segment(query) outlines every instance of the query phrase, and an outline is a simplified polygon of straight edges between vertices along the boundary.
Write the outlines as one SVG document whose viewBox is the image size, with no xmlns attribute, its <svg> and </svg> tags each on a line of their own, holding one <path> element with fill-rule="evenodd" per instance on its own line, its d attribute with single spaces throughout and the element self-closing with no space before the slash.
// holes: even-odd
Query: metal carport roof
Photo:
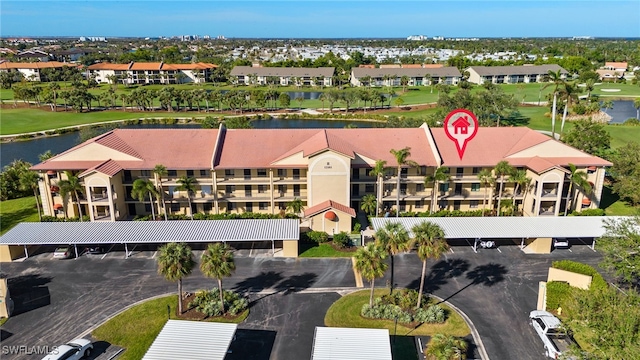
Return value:
<svg viewBox="0 0 640 360">
<path fill-rule="evenodd" d="M 383 227 L 388 222 L 399 222 L 408 230 L 411 236 L 411 228 L 420 222 L 427 221 L 439 225 L 444 231 L 446 239 L 473 239 L 477 238 L 488 239 L 513 238 L 551 238 L 555 237 L 574 238 L 595 238 L 604 235 L 606 231 L 605 222 L 624 219 L 626 217 L 572 216 L 566 217 L 425 217 L 375 218 L 371 219 L 373 227 L 377 230 Z"/>
<path fill-rule="evenodd" d="M 237 328 L 237 324 L 175 320 L 168 320 L 142 359 L 143 360 L 172 360 L 179 359 L 202 360 L 223 360 L 227 353 L 230 344 Z"/>
<path fill-rule="evenodd" d="M 105 222 L 61 222 L 21 223 L 0 237 L 0 245 L 55 245 L 70 244 L 157 243 L 180 242 L 224 242 L 291 240 L 299 240 L 299 221 L 295 219 L 236 219 L 232 220 L 187 220 L 165 221 L 127 221 Z"/>
<path fill-rule="evenodd" d="M 389 331 L 385 329 L 347 328 L 316 327 L 315 331 L 313 349 L 311 360 L 392 360 Z"/>
</svg>

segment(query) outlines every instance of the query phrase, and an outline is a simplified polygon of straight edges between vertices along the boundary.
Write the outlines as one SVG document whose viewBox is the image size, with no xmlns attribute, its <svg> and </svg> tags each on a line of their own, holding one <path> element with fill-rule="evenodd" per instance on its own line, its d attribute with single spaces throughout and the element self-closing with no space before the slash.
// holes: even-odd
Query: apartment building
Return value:
<svg viewBox="0 0 640 360">
<path fill-rule="evenodd" d="M 190 82 L 195 83 L 202 83 L 207 82 L 217 65 L 207 63 L 169 64 L 162 62 L 157 63 L 141 62 L 133 62 L 126 64 L 117 64 L 105 62 L 91 65 L 87 68 L 88 74 L 94 77 L 97 82 L 102 83 L 110 83 L 113 75 L 117 76 L 119 81 L 125 84 L 169 84 L 186 83 Z"/>
<path fill-rule="evenodd" d="M 486 198 L 486 209 L 496 209 L 499 183 L 485 188 L 477 176 L 482 169 L 492 169 L 501 159 L 526 172 L 532 184 L 515 192 L 515 185 L 507 179 L 504 184 L 503 199 L 515 199 L 517 208 L 527 216 L 558 216 L 567 205 L 574 209 L 596 208 L 600 203 L 605 169 L 611 163 L 563 144 L 528 128 L 480 128 L 462 160 L 442 129 L 424 125 L 419 128 L 397 129 L 226 129 L 222 126 L 218 129 L 117 129 L 92 139 L 33 167 L 41 173 L 40 191 L 45 214 L 55 216 L 78 216 L 78 205 L 74 199 L 60 196 L 59 181 L 65 178 L 65 170 L 74 173 L 84 186 L 79 203 L 83 213 L 89 215 L 92 221 L 113 221 L 130 219 L 138 215 L 162 212 L 160 201 L 141 202 L 130 197 L 133 183 L 138 178 L 150 180 L 162 189 L 168 212 L 184 214 L 201 213 L 238 213 L 249 212 L 277 214 L 286 209 L 288 203 L 300 198 L 304 206 L 303 216 L 309 220 L 313 229 L 334 232 L 349 230 L 365 195 L 372 194 L 382 200 L 382 211 L 394 209 L 399 199 L 399 211 L 462 210 L 483 209 Z M 579 189 L 568 194 L 568 166 L 570 162 L 587 173 L 594 191 L 587 195 Z M 410 158 L 417 166 L 403 166 L 398 174 L 396 161 L 389 150 L 410 147 Z M 450 168 L 451 179 L 435 185 L 425 180 L 441 165 Z M 178 179 L 185 176 L 195 178 L 196 190 L 192 195 L 180 190 Z M 378 159 L 387 162 L 385 177 L 377 178 L 369 174 Z M 166 176 L 158 177 L 152 170 L 159 163 L 168 169 Z"/>
<path fill-rule="evenodd" d="M 401 78 L 406 75 L 409 79 L 408 86 L 427 86 L 432 84 L 443 83 L 451 85 L 455 85 L 461 80 L 461 72 L 455 67 L 434 67 L 430 66 L 422 67 L 393 67 L 391 68 L 382 66 L 378 68 L 367 68 L 363 67 L 353 68 L 351 72 L 350 81 L 353 86 L 401 86 Z"/>
<path fill-rule="evenodd" d="M 557 64 L 550 64 L 546 65 L 534 65 L 512 66 L 472 66 L 466 69 L 469 74 L 469 82 L 477 84 L 483 84 L 486 82 L 497 84 L 536 83 L 549 81 L 547 79 L 549 71 L 555 72 L 560 71 L 562 77 L 565 78 L 568 76 L 568 72 Z"/>
<path fill-rule="evenodd" d="M 16 71 L 21 73 L 26 81 L 42 81 L 47 80 L 42 74 L 42 69 L 62 69 L 66 67 L 75 67 L 79 65 L 75 64 L 55 61 L 47 61 L 45 62 L 0 62 L 0 72 L 9 72 Z"/>
<path fill-rule="evenodd" d="M 332 86 L 332 83 L 335 67 L 306 68 L 300 67 L 265 67 L 243 66 L 236 66 L 230 71 L 230 76 L 233 77 L 237 84 L 241 85 L 258 84 L 256 85 L 276 84 L 286 86 L 290 85 L 307 86 Z"/>
</svg>

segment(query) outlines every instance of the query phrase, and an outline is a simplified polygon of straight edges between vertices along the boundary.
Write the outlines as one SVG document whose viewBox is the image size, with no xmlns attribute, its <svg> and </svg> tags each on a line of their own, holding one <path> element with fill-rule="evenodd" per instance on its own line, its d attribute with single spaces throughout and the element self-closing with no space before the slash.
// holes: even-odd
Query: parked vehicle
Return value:
<svg viewBox="0 0 640 360">
<path fill-rule="evenodd" d="M 557 249 L 561 248 L 568 249 L 570 246 L 569 240 L 566 238 L 553 238 L 553 247 Z"/>
<path fill-rule="evenodd" d="M 552 314 L 546 311 L 533 310 L 529 315 L 531 322 L 531 324 L 538 335 L 542 340 L 544 344 L 546 356 L 552 359 L 557 359 L 564 353 L 566 353 L 574 342 L 570 335 L 563 331 L 560 320 Z"/>
<path fill-rule="evenodd" d="M 71 341 L 69 343 L 59 346 L 41 360 L 77 360 L 81 359 L 85 357 L 89 357 L 93 349 L 93 345 L 91 341 L 83 338 L 79 338 Z"/>
<path fill-rule="evenodd" d="M 54 258 L 63 259 L 67 259 L 73 257 L 74 253 L 73 254 L 73 249 L 69 246 L 62 246 L 64 247 L 59 247 L 54 250 L 53 256 Z"/>
<path fill-rule="evenodd" d="M 83 254 L 90 255 L 99 255 L 104 254 L 104 251 L 102 247 L 88 247 L 84 249 Z"/>
</svg>

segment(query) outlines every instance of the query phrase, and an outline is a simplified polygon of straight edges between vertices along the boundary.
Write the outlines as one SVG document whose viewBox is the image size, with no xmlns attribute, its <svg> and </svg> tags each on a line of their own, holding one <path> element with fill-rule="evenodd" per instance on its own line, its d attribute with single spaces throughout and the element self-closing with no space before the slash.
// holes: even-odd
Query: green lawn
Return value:
<svg viewBox="0 0 640 360">
<path fill-rule="evenodd" d="M 602 199 L 599 207 L 605 210 L 605 215 L 610 216 L 628 216 L 633 215 L 640 214 L 640 207 L 635 207 L 630 205 L 626 202 L 620 199 L 618 195 L 613 193 L 611 187 L 607 185 L 603 186 Z"/>
<path fill-rule="evenodd" d="M 470 334 L 470 330 L 461 316 L 450 308 L 444 304 L 440 304 L 448 314 L 448 320 L 443 324 L 423 324 L 414 329 L 413 327 L 406 327 L 401 324 L 397 324 L 397 334 L 394 334 L 395 325 L 393 320 L 376 320 L 364 318 L 359 314 L 363 305 L 369 302 L 370 290 L 361 290 L 345 296 L 336 301 L 328 310 L 324 320 L 326 326 L 335 327 L 368 328 L 377 328 L 388 329 L 391 335 L 410 336 L 425 335 L 430 336 L 439 333 L 462 337 L 466 336 Z M 378 297 L 388 293 L 388 289 L 376 289 L 374 296 Z"/>
<path fill-rule="evenodd" d="M 35 201 L 35 197 L 31 196 L 28 197 L 10 200 L 0 202 L 0 234 L 3 234 L 16 225 L 21 222 L 38 222 L 39 220 L 38 214 Z"/>
<path fill-rule="evenodd" d="M 299 247 L 300 254 L 299 257 L 352 257 L 354 254 L 354 252 L 340 251 L 335 249 L 331 244 L 327 243 L 320 244 L 316 244 L 305 242 L 300 242 Z"/>
<path fill-rule="evenodd" d="M 102 341 L 125 348 L 126 350 L 117 358 L 120 360 L 138 360 L 142 358 L 164 326 L 167 320 L 167 305 L 170 309 L 171 319 L 176 319 L 175 315 L 177 304 L 177 295 L 172 295 L 160 298 L 144 302 L 129 309 L 109 320 L 104 324 L 92 332 L 92 336 L 97 340 Z M 244 314 L 233 321 L 235 323 L 239 323 L 245 320 L 249 313 L 248 309 Z M 213 318 L 207 321 L 224 322 L 223 319 L 217 318 Z"/>
</svg>

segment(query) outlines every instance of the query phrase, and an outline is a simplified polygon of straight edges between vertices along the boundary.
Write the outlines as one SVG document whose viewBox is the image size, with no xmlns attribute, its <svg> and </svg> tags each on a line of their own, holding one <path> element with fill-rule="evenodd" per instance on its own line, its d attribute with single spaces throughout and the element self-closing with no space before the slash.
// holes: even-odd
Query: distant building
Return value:
<svg viewBox="0 0 640 360">
<path fill-rule="evenodd" d="M 236 78 L 238 84 L 257 84 L 264 85 L 270 83 L 275 83 L 286 86 L 295 84 L 295 78 L 299 79 L 299 85 L 306 86 L 332 86 L 332 78 L 335 71 L 335 67 L 306 68 L 290 67 L 263 67 L 241 66 L 236 66 L 231 70 L 230 75 Z"/>
<path fill-rule="evenodd" d="M 557 64 L 550 64 L 546 65 L 539 65 L 535 66 L 531 65 L 515 66 L 472 66 L 466 69 L 469 73 L 469 82 L 477 84 L 483 84 L 486 82 L 497 84 L 529 83 L 544 82 L 549 71 L 555 72 L 559 70 L 563 78 L 567 78 L 568 72 Z"/>
<path fill-rule="evenodd" d="M 423 35 L 412 35 L 407 37 L 407 40 L 414 41 L 420 41 L 427 40 L 428 38 L 427 36 Z"/>
<path fill-rule="evenodd" d="M 118 76 L 121 82 L 129 84 L 167 84 L 186 83 L 190 82 L 197 83 L 204 83 L 209 79 L 212 71 L 219 66 L 208 63 L 168 64 L 163 62 L 155 63 L 132 62 L 128 64 L 99 63 L 88 66 L 89 73 L 94 76 L 97 82 L 110 82 L 109 77 L 114 75 Z"/>
<path fill-rule="evenodd" d="M 424 68 L 403 68 L 399 67 L 393 68 L 352 68 L 350 83 L 354 86 L 400 86 L 402 76 L 409 76 L 408 86 L 426 86 L 437 83 L 443 83 L 451 85 L 455 85 L 460 81 L 461 75 L 460 71 L 455 67 L 441 67 L 436 68 L 432 67 Z M 369 81 L 363 81 L 366 77 Z M 429 75 L 430 79 L 424 78 Z"/>
<path fill-rule="evenodd" d="M 605 62 L 605 66 L 601 69 L 620 71 L 618 72 L 626 72 L 628 68 L 628 63 L 626 62 Z"/>
<path fill-rule="evenodd" d="M 48 61 L 46 62 L 32 62 L 28 63 L 16 62 L 4 62 L 0 63 L 0 72 L 4 72 L 17 71 L 21 73 L 27 81 L 43 81 L 47 80 L 42 75 L 41 70 L 54 68 L 57 69 L 61 69 L 65 67 L 76 67 L 76 64 L 58 62 L 56 61 Z"/>
</svg>

